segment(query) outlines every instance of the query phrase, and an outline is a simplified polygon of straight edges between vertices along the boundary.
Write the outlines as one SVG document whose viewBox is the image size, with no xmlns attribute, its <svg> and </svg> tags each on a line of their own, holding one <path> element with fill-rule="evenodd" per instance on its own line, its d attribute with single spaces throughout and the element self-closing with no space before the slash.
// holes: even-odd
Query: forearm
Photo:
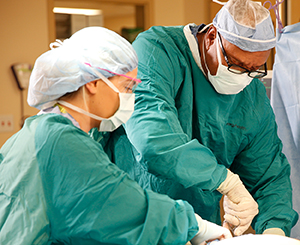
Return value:
<svg viewBox="0 0 300 245">
<path fill-rule="evenodd" d="M 277 176 L 278 177 L 271 182 L 261 186 L 258 191 L 254 192 L 254 196 L 257 200 L 259 207 L 260 212 L 254 221 L 253 226 L 257 233 L 259 234 L 263 233 L 266 229 L 279 228 L 284 232 L 286 236 L 289 236 L 291 229 L 296 222 L 298 218 L 298 214 L 293 210 L 292 205 L 292 190 L 289 178 L 289 167 L 287 166 L 286 168 L 280 170 L 281 174 Z"/>
<path fill-rule="evenodd" d="M 159 129 L 150 135 L 139 133 L 139 130 L 134 129 L 133 126 L 138 119 L 132 118 L 128 124 L 126 124 L 126 129 L 128 137 L 135 148 L 139 153 L 139 157 L 141 164 L 145 164 L 149 172 L 156 175 L 162 176 L 163 178 L 170 179 L 181 184 L 186 188 L 193 186 L 195 186 L 205 190 L 215 190 L 226 177 L 227 170 L 224 166 L 218 164 L 214 155 L 208 148 L 203 146 L 196 140 L 188 140 L 188 138 L 185 134 L 185 141 L 182 140 L 183 136 L 182 135 L 169 132 L 165 133 L 159 132 Z M 152 122 L 146 121 L 145 124 L 149 124 Z M 143 125 L 138 126 L 143 128 Z"/>
<path fill-rule="evenodd" d="M 237 169 L 237 171 L 242 180 L 259 205 L 259 214 L 254 219 L 252 225 L 257 234 L 262 234 L 266 229 L 273 228 L 281 228 L 288 237 L 289 234 L 292 227 L 297 219 L 297 213 L 292 208 L 292 190 L 289 177 L 290 173 L 290 167 L 284 155 L 279 151 L 275 155 L 269 154 L 263 155 L 272 157 L 272 159 L 265 157 L 260 158 L 258 157 L 254 160 L 249 159 L 247 165 L 243 164 L 244 170 L 243 172 Z"/>
<path fill-rule="evenodd" d="M 163 195 L 159 195 L 151 191 L 147 191 L 148 206 L 146 219 L 144 225 L 144 230 L 143 232 L 145 236 L 144 242 L 141 241 L 140 244 L 150 244 L 149 239 L 149 231 L 153 230 L 154 223 L 156 224 L 155 229 L 160 238 L 151 244 L 183 244 L 192 239 L 196 234 L 198 230 L 198 225 L 195 216 L 193 208 L 186 202 L 181 200 L 175 201 L 170 202 L 171 199 Z M 158 216 L 160 221 L 157 222 Z"/>
</svg>

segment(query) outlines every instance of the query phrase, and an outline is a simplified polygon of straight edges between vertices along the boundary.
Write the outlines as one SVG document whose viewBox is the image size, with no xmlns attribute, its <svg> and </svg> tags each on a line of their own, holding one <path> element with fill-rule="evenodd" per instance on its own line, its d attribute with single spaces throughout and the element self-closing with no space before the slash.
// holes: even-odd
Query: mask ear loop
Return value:
<svg viewBox="0 0 300 245">
<path fill-rule="evenodd" d="M 222 65 L 221 53 L 220 48 L 221 50 L 219 40 L 220 36 L 219 38 L 218 33 L 217 31 L 216 41 L 217 49 L 217 56 L 219 64 L 220 65 Z"/>
<path fill-rule="evenodd" d="M 69 108 L 74 110 L 75 111 L 79 112 L 83 114 L 99 121 L 106 120 L 107 120 L 107 118 L 103 118 L 90 113 L 82 109 L 67 102 L 62 100 L 58 100 L 57 102 L 62 105 Z"/>
<path fill-rule="evenodd" d="M 99 78 L 101 78 L 101 80 L 102 80 L 111 88 L 115 91 L 115 92 L 120 93 L 120 92 L 111 81 L 102 74 L 95 69 L 90 63 L 84 62 L 84 64 L 90 67 Z"/>
<path fill-rule="evenodd" d="M 95 115 L 81 108 L 67 102 L 62 100 L 58 100 L 57 103 L 59 103 L 64 106 L 74 110 L 99 121 L 107 120 L 109 118 L 103 118 Z M 112 83 L 103 75 L 91 67 L 96 74 L 97 75 L 110 87 L 116 92 L 119 93 L 119 90 L 115 87 L 113 83 Z M 88 108 L 85 95 L 85 86 L 84 84 L 82 89 L 83 93 L 83 100 L 85 108 L 89 109 Z"/>
<path fill-rule="evenodd" d="M 210 71 L 207 65 L 205 52 L 204 49 L 205 48 L 204 45 L 204 37 L 203 39 L 202 45 L 203 57 L 205 66 L 207 70 L 207 73 L 210 73 Z"/>
<path fill-rule="evenodd" d="M 102 79 L 100 80 L 102 80 L 111 88 L 117 93 L 121 93 L 120 92 L 112 82 L 102 74 L 95 69 L 96 68 L 91 67 L 91 68 L 98 77 Z"/>
<path fill-rule="evenodd" d="M 74 110 L 75 111 L 79 112 L 83 114 L 99 121 L 107 120 L 110 118 L 103 118 L 93 114 L 81 108 L 67 102 L 62 100 L 58 100 L 57 103 L 59 103 L 64 106 Z M 115 91 L 118 93 L 119 93 L 117 88 L 105 77 L 100 73 L 96 75 L 99 75 L 102 80 L 107 83 L 107 81 L 108 81 L 108 86 L 109 86 Z M 85 91 L 85 85 L 83 85 L 83 99 L 85 107 L 86 108 L 88 109 L 87 102 L 86 104 Z M 109 84 L 110 82 L 111 86 Z M 104 80 L 108 80 L 106 81 Z"/>
<path fill-rule="evenodd" d="M 86 92 L 85 87 L 85 85 L 83 85 L 82 90 L 83 96 L 83 100 L 85 108 L 89 109 L 88 108 L 86 100 L 86 95 L 85 90 Z"/>
</svg>

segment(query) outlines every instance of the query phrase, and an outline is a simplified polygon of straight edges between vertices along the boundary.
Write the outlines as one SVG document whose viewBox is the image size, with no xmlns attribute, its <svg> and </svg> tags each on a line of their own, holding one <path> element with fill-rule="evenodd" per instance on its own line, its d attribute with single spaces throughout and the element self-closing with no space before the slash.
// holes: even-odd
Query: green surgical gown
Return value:
<svg viewBox="0 0 300 245">
<path fill-rule="evenodd" d="M 32 117 L 26 120 L 24 127 L 4 144 L 0 151 L 0 244 L 11 245 L 54 244 L 184 244 L 196 234 L 198 228 L 193 209 L 186 201 L 175 201 L 164 195 L 160 195 L 149 190 L 144 190 L 123 171 L 110 161 L 101 144 L 97 143 L 87 134 L 73 125 L 69 119 L 57 114 L 46 114 Z"/>
<path fill-rule="evenodd" d="M 217 93 L 202 72 L 195 60 L 196 54 L 190 47 L 185 34 L 183 26 L 169 27 L 159 27 L 153 27 L 139 35 L 133 44 L 139 58 L 138 71 L 138 76 L 142 81 L 136 91 L 135 111 L 125 126 L 128 137 L 133 146 L 133 150 L 137 163 L 129 166 L 126 170 L 142 187 L 166 194 L 175 199 L 183 199 L 192 204 L 196 212 L 203 218 L 219 223 L 220 219 L 219 209 L 220 193 L 216 190 L 226 177 L 226 168 L 230 169 L 239 176 L 259 205 L 259 213 L 254 219 L 252 225 L 257 233 L 262 233 L 265 229 L 275 227 L 281 228 L 288 236 L 299 215 L 292 209 L 292 192 L 290 180 L 290 166 L 282 152 L 282 144 L 277 135 L 277 128 L 272 110 L 264 86 L 259 79 L 255 79 L 240 93 L 233 95 L 225 95 Z"/>
</svg>

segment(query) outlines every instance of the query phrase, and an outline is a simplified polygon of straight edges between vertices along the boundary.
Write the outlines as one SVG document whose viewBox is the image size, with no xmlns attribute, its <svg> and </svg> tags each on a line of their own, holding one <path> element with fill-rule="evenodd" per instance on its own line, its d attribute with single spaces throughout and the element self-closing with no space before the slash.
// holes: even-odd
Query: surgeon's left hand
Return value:
<svg viewBox="0 0 300 245">
<path fill-rule="evenodd" d="M 224 182 L 219 186 L 218 191 L 224 195 L 224 200 L 223 205 L 225 213 L 224 217 L 225 221 L 223 227 L 230 228 L 234 227 L 233 234 L 237 236 L 241 235 L 248 229 L 251 224 L 252 220 L 258 213 L 258 205 L 251 195 L 245 187 L 237 174 L 235 174 L 228 170 L 227 176 Z"/>
<path fill-rule="evenodd" d="M 223 226 L 229 229 L 230 225 L 230 224 L 236 228 L 233 230 L 233 234 L 237 236 L 242 235 L 249 227 L 250 226 L 253 219 L 258 213 L 258 206 L 257 204 L 249 193 L 246 193 L 249 195 L 242 196 L 241 195 L 240 200 L 237 201 L 237 203 L 232 202 L 226 194 L 224 197 L 223 205 L 225 214 L 224 217 L 225 222 Z M 240 186 L 244 189 L 246 187 Z M 237 192 L 241 193 L 240 191 Z"/>
</svg>

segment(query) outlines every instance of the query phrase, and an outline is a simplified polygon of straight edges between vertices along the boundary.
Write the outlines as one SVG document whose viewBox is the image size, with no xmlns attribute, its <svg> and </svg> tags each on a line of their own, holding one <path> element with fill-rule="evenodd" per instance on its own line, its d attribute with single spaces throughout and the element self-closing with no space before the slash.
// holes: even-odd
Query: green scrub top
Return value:
<svg viewBox="0 0 300 245">
<path fill-rule="evenodd" d="M 164 195 L 160 195 L 149 190 L 144 190 L 135 182 L 130 179 L 127 174 L 110 161 L 101 144 L 97 143 L 87 134 L 73 125 L 69 119 L 57 114 L 47 114 L 32 117 L 26 120 L 24 127 L 4 144 L 0 151 L 0 244 L 10 245 L 57 244 L 184 244 L 197 233 L 198 227 L 193 208 L 186 201 L 175 201 Z"/>
<path fill-rule="evenodd" d="M 282 152 L 282 144 L 277 135 L 277 129 L 273 112 L 266 94 L 265 88 L 259 79 L 255 79 L 240 93 L 233 95 L 224 95 L 216 92 L 199 67 L 199 53 L 197 43 L 188 26 L 164 27 L 153 27 L 139 35 L 133 44 L 139 60 L 138 69 L 138 77 L 143 81 L 136 89 L 135 111 L 127 123 L 125 128 L 138 164 L 133 164 L 126 170 L 142 187 L 166 194 L 173 198 L 186 200 L 193 205 L 196 212 L 203 218 L 220 224 L 219 203 L 221 195 L 216 189 L 225 180 L 227 168 L 239 175 L 245 186 L 253 196 L 259 205 L 259 214 L 254 218 L 252 226 L 257 233 L 262 233 L 265 229 L 275 227 L 281 228 L 288 236 L 299 215 L 292 209 L 292 192 L 290 180 L 290 166 Z"/>
</svg>

